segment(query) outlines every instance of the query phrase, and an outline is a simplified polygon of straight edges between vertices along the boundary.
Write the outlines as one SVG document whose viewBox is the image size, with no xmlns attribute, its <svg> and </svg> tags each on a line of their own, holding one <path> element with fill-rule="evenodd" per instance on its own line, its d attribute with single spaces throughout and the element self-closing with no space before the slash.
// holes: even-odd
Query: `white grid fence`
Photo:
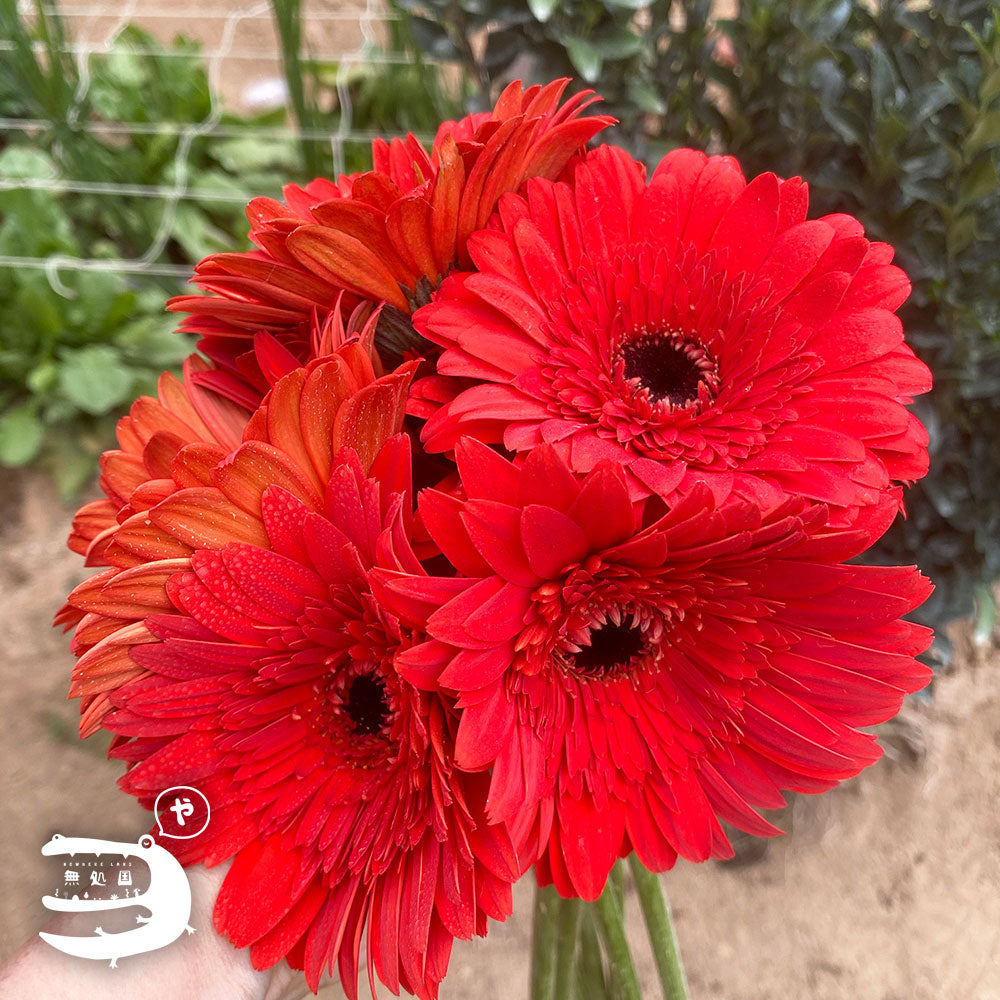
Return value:
<svg viewBox="0 0 1000 1000">
<path fill-rule="evenodd" d="M 160 222 L 148 246 L 136 256 L 102 259 L 56 255 L 46 257 L 0 256 L 0 268 L 43 268 L 53 288 L 64 296 L 73 294 L 58 278 L 61 271 L 109 271 L 137 276 L 186 278 L 192 268 L 162 260 L 180 203 L 185 201 L 234 202 L 246 200 L 230 191 L 214 191 L 190 186 L 189 156 L 194 141 L 250 137 L 263 142 L 303 138 L 328 142 L 336 173 L 344 170 L 346 144 L 371 141 L 375 133 L 353 128 L 350 88 L 351 73 L 360 65 L 403 63 L 406 57 L 379 50 L 379 26 L 392 17 L 377 0 L 367 0 L 363 5 L 327 0 L 307 0 L 302 11 L 303 58 L 337 64 L 338 124 L 332 131 L 222 122 L 223 111 L 232 104 L 241 80 L 266 65 L 270 77 L 280 77 L 280 57 L 269 0 L 258 0 L 203 6 L 160 0 L 101 0 L 88 3 L 64 3 L 43 9 L 61 15 L 69 37 L 60 51 L 73 57 L 80 78 L 67 124 L 113 140 L 136 135 L 177 136 L 171 184 L 106 183 L 70 177 L 30 178 L 0 178 L 0 190 L 40 189 L 62 194 L 162 201 Z M 133 54 L 199 60 L 206 69 L 212 100 L 208 114 L 200 121 L 75 121 L 90 82 L 91 59 L 111 54 L 124 28 L 136 23 L 162 40 L 173 30 L 201 41 L 199 51 L 129 48 Z M 51 124 L 44 120 L 0 117 L 0 138 L 13 133 L 30 136 Z M 21 0 L 18 11 L 28 20 L 35 14 L 35 3 Z M 14 48 L 13 40 L 0 38 L 0 56 Z M 357 36 L 353 44 L 337 44 L 345 33 Z"/>
</svg>

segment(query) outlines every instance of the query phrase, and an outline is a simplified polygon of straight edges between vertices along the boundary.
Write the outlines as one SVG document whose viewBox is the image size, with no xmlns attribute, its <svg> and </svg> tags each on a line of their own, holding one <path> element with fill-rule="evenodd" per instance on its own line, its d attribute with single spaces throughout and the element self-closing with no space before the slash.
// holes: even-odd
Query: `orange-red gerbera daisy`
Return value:
<svg viewBox="0 0 1000 1000">
<path fill-rule="evenodd" d="M 210 470 L 241 441 L 252 412 L 279 378 L 300 366 L 294 357 L 271 336 L 262 333 L 251 342 L 257 382 L 254 386 L 192 354 L 184 364 L 182 381 L 166 371 L 159 377 L 157 397 L 141 396 L 116 426 L 119 447 L 101 455 L 99 484 L 106 497 L 83 505 L 74 518 L 68 547 L 86 557 L 86 565 L 136 566 L 138 559 L 112 544 L 119 527 L 177 489 L 208 484 Z M 368 307 L 357 310 L 345 321 L 338 305 L 320 324 L 315 317 L 311 338 L 315 358 L 327 358 L 335 365 L 338 392 L 326 401 L 335 410 L 384 373 L 373 345 L 377 315 Z"/>
<path fill-rule="evenodd" d="M 328 472 L 332 455 L 345 446 L 354 449 L 368 465 L 384 439 L 401 428 L 407 388 L 415 367 L 411 362 L 386 376 L 371 353 L 372 324 L 360 336 L 332 346 L 334 352 L 302 369 L 291 367 L 290 355 L 267 337 L 257 339 L 261 367 L 276 384 L 254 416 L 212 389 L 219 373 L 197 358 L 189 359 L 183 383 L 166 373 L 161 379 L 158 398 L 141 397 L 118 425 L 120 448 L 101 457 L 103 498 L 83 506 L 74 521 L 69 547 L 87 556 L 87 564 L 112 567 L 79 584 L 56 617 L 56 624 L 76 628 L 71 650 L 79 657 L 73 673 L 70 695 L 81 698 L 81 736 L 95 732 L 109 708 L 109 693 L 143 672 L 130 656 L 131 646 L 150 639 L 142 620 L 149 611 L 147 599 L 161 599 L 164 580 L 198 547 L 215 538 L 249 541 L 262 538 L 239 502 L 217 492 L 235 475 L 273 475 L 275 482 L 286 483 L 282 465 L 272 462 L 274 448 L 287 449 L 302 469 L 312 469 L 307 479 L 313 493 L 321 491 L 321 476 Z M 189 536 L 177 536 L 172 520 L 175 514 L 192 522 Z M 191 376 L 199 372 L 210 379 L 209 386 L 199 386 Z M 243 441 L 237 462 L 228 457 Z"/>
<path fill-rule="evenodd" d="M 898 619 L 926 599 L 931 586 L 914 568 L 844 565 L 874 540 L 873 532 L 826 528 L 827 510 L 792 499 L 766 512 L 739 500 L 719 507 L 706 486 L 696 486 L 659 520 L 643 526 L 644 504 L 632 502 L 621 465 L 602 459 L 587 475 L 573 474 L 548 444 L 537 447 L 517 467 L 471 439 L 461 441 L 456 453 L 467 500 L 427 490 L 419 500 L 425 524 L 461 577 L 432 577 L 382 569 L 372 575 L 382 604 L 429 639 L 398 654 L 400 674 L 424 690 L 457 692 L 461 714 L 456 747 L 457 763 L 472 770 L 492 768 L 487 815 L 508 824 L 525 861 L 537 857 L 541 882 L 553 881 L 562 895 L 596 899 L 615 860 L 632 849 L 651 871 L 669 869 L 679 855 L 695 862 L 732 853 L 718 819 L 759 835 L 778 833 L 755 810 L 783 805 L 782 791 L 820 792 L 855 774 L 881 756 L 875 737 L 858 729 L 894 715 L 905 693 L 925 686 L 931 673 L 913 658 L 929 644 L 930 631 Z M 883 528 L 894 508 L 884 503 Z"/>
<path fill-rule="evenodd" d="M 577 164 L 566 182 L 531 181 L 522 195 L 505 195 L 490 230 L 473 235 L 468 250 L 476 271 L 453 275 L 414 319 L 419 333 L 444 348 L 432 388 L 419 391 L 424 401 L 438 393 L 446 401 L 429 420 L 423 435 L 429 451 L 448 451 L 464 433 L 520 453 L 546 441 L 577 471 L 587 472 L 604 459 L 623 465 L 632 496 L 672 497 L 706 483 L 720 501 L 732 493 L 766 507 L 795 494 L 826 503 L 841 521 L 927 469 L 926 431 L 904 405 L 930 387 L 930 372 L 905 343 L 896 310 L 910 290 L 906 274 L 891 264 L 892 248 L 866 239 L 858 221 L 844 214 L 808 220 L 806 186 L 765 173 L 747 184 L 734 159 L 680 149 L 666 156 L 646 185 L 645 169 L 622 151 L 603 146 Z"/>
<path fill-rule="evenodd" d="M 200 350 L 222 366 L 259 330 L 269 330 L 305 362 L 309 343 L 305 334 L 313 310 L 329 311 L 342 291 L 393 307 L 383 313 L 383 325 L 389 345 L 407 316 L 455 265 L 470 266 L 466 248 L 469 235 L 485 225 L 502 194 L 515 190 L 530 177 L 556 178 L 572 155 L 612 120 L 608 116 L 579 116 L 595 99 L 588 90 L 559 103 L 569 80 L 559 80 L 542 87 L 507 86 L 492 112 L 443 124 L 429 153 L 415 137 L 374 142 L 374 170 L 362 174 L 285 187 L 285 204 L 268 198 L 255 198 L 247 208 L 257 252 L 213 254 L 198 265 L 193 281 L 210 296 L 179 296 L 167 308 L 192 314 L 180 328 L 202 335 Z"/>
</svg>

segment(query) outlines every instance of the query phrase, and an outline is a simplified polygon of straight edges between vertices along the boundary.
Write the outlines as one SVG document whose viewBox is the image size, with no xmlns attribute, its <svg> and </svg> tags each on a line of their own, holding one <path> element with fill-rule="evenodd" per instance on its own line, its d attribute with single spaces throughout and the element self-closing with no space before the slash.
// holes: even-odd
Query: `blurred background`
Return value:
<svg viewBox="0 0 1000 1000">
<path fill-rule="evenodd" d="M 798 797 L 774 820 L 792 835 L 777 842 L 743 842 L 734 863 L 680 866 L 666 877 L 695 998 L 719 1000 L 870 997 L 874 1000 L 1000 999 L 1000 689 L 994 633 L 1000 547 L 1000 5 L 979 0 L 850 2 L 846 0 L 370 0 L 365 4 L 334 0 L 0 0 L 0 650 L 4 657 L 0 699 L 0 961 L 43 923 L 41 844 L 57 831 L 132 839 L 148 824 L 146 814 L 114 788 L 120 765 L 102 760 L 107 744 L 75 738 L 76 705 L 64 701 L 72 657 L 50 619 L 84 571 L 63 545 L 74 506 L 93 495 L 96 457 L 113 443 L 114 422 L 128 404 L 194 348 L 162 309 L 203 255 L 247 247 L 244 205 L 254 195 L 279 197 L 282 184 L 369 168 L 371 138 L 410 131 L 429 142 L 440 121 L 490 106 L 505 82 L 569 76 L 600 93 L 620 124 L 605 136 L 652 164 L 680 145 L 734 154 L 749 175 L 768 170 L 809 181 L 812 215 L 841 210 L 861 218 L 871 238 L 892 243 L 915 288 L 901 312 L 909 341 L 935 372 L 935 390 L 916 407 L 931 434 L 931 474 L 908 494 L 908 518 L 896 525 L 874 558 L 920 565 L 938 587 L 919 617 L 941 630 L 932 650 L 935 683 L 880 733 L 887 758 L 846 787 L 820 799 Z M 457 945 L 443 998 L 526 996 L 530 889 L 513 918 L 482 943 Z"/>
</svg>

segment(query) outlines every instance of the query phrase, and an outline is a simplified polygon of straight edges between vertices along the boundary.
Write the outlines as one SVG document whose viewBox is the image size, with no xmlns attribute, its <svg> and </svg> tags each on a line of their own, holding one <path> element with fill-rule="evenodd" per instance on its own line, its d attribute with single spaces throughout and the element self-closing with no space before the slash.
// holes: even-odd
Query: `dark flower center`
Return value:
<svg viewBox="0 0 1000 1000">
<path fill-rule="evenodd" d="M 407 357 L 426 357 L 435 352 L 435 345 L 417 333 L 409 315 L 390 305 L 384 303 L 377 322 L 375 337 L 375 346 L 382 361 L 389 368 L 397 367 Z M 414 310 L 430 302 L 434 289 L 426 276 L 420 276 L 413 293 L 407 295 Z"/>
<path fill-rule="evenodd" d="M 589 631 L 590 645 L 582 648 L 572 656 L 571 663 L 574 669 L 591 676 L 603 677 L 619 673 L 626 669 L 636 656 L 646 651 L 647 642 L 641 629 L 629 623 L 616 624 L 607 622 Z"/>
<path fill-rule="evenodd" d="M 711 387 L 716 366 L 708 351 L 700 345 L 686 340 L 674 331 L 641 333 L 620 346 L 619 355 L 623 363 L 623 378 L 639 390 L 644 390 L 653 404 L 666 400 L 673 406 L 683 406 L 698 398 L 699 386 L 704 382 Z"/>
<path fill-rule="evenodd" d="M 344 708 L 354 727 L 354 736 L 378 735 L 388 722 L 390 712 L 385 684 L 380 678 L 369 674 L 362 674 L 355 677 L 350 683 L 344 703 Z"/>
</svg>

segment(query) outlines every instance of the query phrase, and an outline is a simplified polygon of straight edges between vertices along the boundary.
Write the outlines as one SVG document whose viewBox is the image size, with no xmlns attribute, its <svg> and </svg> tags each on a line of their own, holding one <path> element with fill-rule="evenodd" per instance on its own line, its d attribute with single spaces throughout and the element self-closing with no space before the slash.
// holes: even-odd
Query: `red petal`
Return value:
<svg viewBox="0 0 1000 1000">
<path fill-rule="evenodd" d="M 532 571 L 543 579 L 551 579 L 557 576 L 569 565 L 582 561 L 589 551 L 587 536 L 579 525 L 569 517 L 551 508 L 538 505 L 529 505 L 522 511 L 520 521 L 520 532 L 525 554 Z"/>
</svg>

